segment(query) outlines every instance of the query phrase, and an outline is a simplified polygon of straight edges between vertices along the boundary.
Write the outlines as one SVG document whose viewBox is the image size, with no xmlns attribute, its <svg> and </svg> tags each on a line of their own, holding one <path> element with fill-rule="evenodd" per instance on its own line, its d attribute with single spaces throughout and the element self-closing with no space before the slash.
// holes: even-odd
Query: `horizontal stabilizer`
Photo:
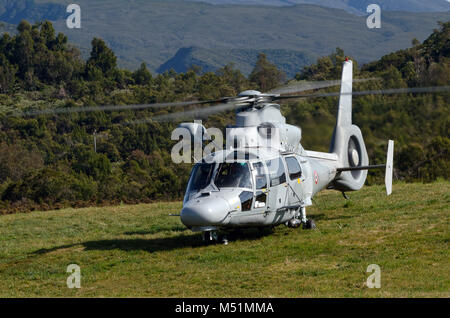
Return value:
<svg viewBox="0 0 450 318">
<path fill-rule="evenodd" d="M 378 165 L 368 165 L 362 166 L 348 167 L 336 168 L 337 172 L 352 171 L 365 170 L 374 169 L 385 168 L 385 183 L 387 195 L 390 195 L 392 192 L 393 167 L 393 159 L 394 145 L 394 141 L 389 140 L 388 144 L 388 148 L 386 164 Z"/>
<path fill-rule="evenodd" d="M 349 171 L 366 170 L 373 169 L 384 168 L 387 166 L 383 164 L 384 165 L 371 165 L 363 166 L 349 167 L 337 168 L 337 170 L 338 172 L 343 171 Z"/>
</svg>

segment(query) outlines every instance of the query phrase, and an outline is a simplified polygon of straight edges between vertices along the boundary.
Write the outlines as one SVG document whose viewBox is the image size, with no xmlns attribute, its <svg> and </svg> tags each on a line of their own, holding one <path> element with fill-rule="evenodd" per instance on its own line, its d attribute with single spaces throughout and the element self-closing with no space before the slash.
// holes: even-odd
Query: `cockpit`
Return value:
<svg viewBox="0 0 450 318">
<path fill-rule="evenodd" d="M 243 162 L 239 163 L 235 162 L 233 163 L 220 163 L 218 167 L 216 177 L 215 175 L 214 183 L 219 189 L 226 188 L 247 188 L 251 189 L 252 187 L 251 177 L 248 162 Z"/>
<path fill-rule="evenodd" d="M 196 195 L 200 191 L 205 190 L 220 190 L 228 188 L 239 188 L 253 190 L 250 167 L 248 162 L 236 162 L 208 163 L 202 162 L 196 164 L 193 169 L 188 184 L 184 201 L 185 202 L 189 200 Z"/>
</svg>

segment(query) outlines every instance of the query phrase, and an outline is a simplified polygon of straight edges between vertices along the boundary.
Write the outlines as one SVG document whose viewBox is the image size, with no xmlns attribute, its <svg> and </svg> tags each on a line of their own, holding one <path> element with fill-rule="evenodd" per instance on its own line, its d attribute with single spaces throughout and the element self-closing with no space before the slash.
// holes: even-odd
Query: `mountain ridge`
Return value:
<svg viewBox="0 0 450 318">
<path fill-rule="evenodd" d="M 348 12 L 361 15 L 365 15 L 367 6 L 373 3 L 373 0 L 184 0 L 190 2 L 203 2 L 218 5 L 230 4 L 237 5 L 255 5 L 278 6 L 292 6 L 302 4 L 312 4 L 325 7 L 343 9 Z M 450 4 L 445 0 L 427 0 L 426 4 L 420 0 L 398 0 L 394 1 L 388 0 L 379 0 L 375 3 L 378 4 L 382 10 L 395 11 L 420 12 L 445 12 L 450 10 Z"/>
<path fill-rule="evenodd" d="M 409 47 L 413 38 L 423 40 L 437 25 L 437 21 L 450 21 L 450 13 L 415 13 L 386 11 L 382 14 L 382 29 L 367 29 L 366 18 L 349 13 L 342 9 L 332 9 L 314 5 L 298 5 L 287 7 L 216 5 L 198 2 L 174 1 L 132 1 L 118 0 L 100 1 L 78 0 L 82 13 L 82 29 L 67 29 L 65 19 L 56 18 L 53 23 L 57 31 L 67 34 L 71 43 L 75 44 L 86 59 L 89 55 L 92 37 L 100 37 L 115 51 L 120 66 L 134 70 L 143 62 L 147 63 L 150 70 L 155 71 L 174 57 L 180 48 L 195 47 L 216 52 L 211 59 L 217 59 L 221 50 L 233 50 L 235 58 L 229 62 L 240 63 L 239 56 L 245 55 L 248 50 L 281 50 L 307 53 L 312 56 L 321 56 L 328 55 L 337 47 L 341 47 L 350 55 L 362 63 L 370 62 L 387 53 Z M 25 0 L 0 0 L 0 14 L 2 5 L 15 3 L 20 13 L 20 5 L 26 5 L 37 8 L 38 12 L 31 12 L 27 18 L 34 23 L 35 17 L 44 18 L 50 2 L 42 0 L 37 1 Z M 58 6 L 52 9 L 61 8 L 63 0 L 52 0 L 50 4 Z M 6 16 L 11 20 L 15 18 L 11 11 Z M 299 69 L 291 69 L 287 72 L 294 73 Z M 281 61 L 274 61 L 280 67 Z"/>
<path fill-rule="evenodd" d="M 162 73 L 172 69 L 179 73 L 183 73 L 193 66 L 200 66 L 202 72 L 214 71 L 231 63 L 245 75 L 248 76 L 251 72 L 256 62 L 259 53 L 264 53 L 270 61 L 275 62 L 278 67 L 290 78 L 295 76 L 297 71 L 301 69 L 305 66 L 313 63 L 318 56 L 312 55 L 305 52 L 292 50 L 274 49 L 208 49 L 197 47 L 185 47 L 179 49 L 173 57 L 159 67 L 156 71 Z"/>
</svg>

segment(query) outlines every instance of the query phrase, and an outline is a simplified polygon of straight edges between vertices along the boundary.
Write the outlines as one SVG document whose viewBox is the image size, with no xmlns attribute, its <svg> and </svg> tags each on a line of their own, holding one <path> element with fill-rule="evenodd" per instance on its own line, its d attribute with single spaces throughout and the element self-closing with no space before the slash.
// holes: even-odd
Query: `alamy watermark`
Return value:
<svg viewBox="0 0 450 318">
<path fill-rule="evenodd" d="M 66 9 L 66 12 L 70 14 L 66 20 L 66 26 L 70 29 L 81 29 L 81 7 L 77 4 L 69 4 Z M 381 28 L 381 7 L 377 4 L 371 4 L 367 6 L 366 12 L 370 14 L 366 20 L 366 24 L 369 29 Z"/>
<path fill-rule="evenodd" d="M 67 6 L 66 12 L 70 14 L 66 20 L 66 26 L 70 29 L 72 29 L 77 28 L 77 29 L 81 28 L 81 7 L 77 4 L 71 4 Z"/>
<path fill-rule="evenodd" d="M 258 156 L 261 152 L 270 149 L 278 149 L 280 146 L 280 135 L 279 130 L 276 126 L 243 127 L 238 127 L 226 128 L 226 132 L 225 149 L 224 146 L 224 137 L 221 129 L 215 128 L 205 128 L 197 119 L 194 123 L 186 123 L 185 126 L 179 127 L 174 130 L 171 135 L 171 140 L 178 141 L 172 148 L 171 153 L 172 160 L 175 164 L 198 162 L 202 160 L 207 163 L 220 162 L 238 162 L 248 160 L 248 153 L 240 151 L 233 151 L 229 157 L 231 151 L 244 148 L 249 149 Z M 228 156 L 219 158 L 219 154 Z M 219 152 L 224 149 L 229 151 Z"/>
<path fill-rule="evenodd" d="M 371 29 L 377 28 L 381 28 L 381 9 L 379 5 L 375 4 L 370 4 L 367 8 L 366 12 L 370 14 L 367 19 L 366 23 L 368 28 Z"/>
<path fill-rule="evenodd" d="M 366 284 L 368 288 L 381 288 L 381 269 L 379 265 L 375 264 L 370 264 L 367 268 L 366 272 L 369 273 L 373 273 L 366 279 Z"/>
<path fill-rule="evenodd" d="M 70 264 L 67 268 L 66 273 L 71 273 L 68 277 L 66 283 L 67 283 L 67 287 L 71 289 L 76 288 L 81 288 L 81 271 L 80 267 L 76 264 Z"/>
</svg>

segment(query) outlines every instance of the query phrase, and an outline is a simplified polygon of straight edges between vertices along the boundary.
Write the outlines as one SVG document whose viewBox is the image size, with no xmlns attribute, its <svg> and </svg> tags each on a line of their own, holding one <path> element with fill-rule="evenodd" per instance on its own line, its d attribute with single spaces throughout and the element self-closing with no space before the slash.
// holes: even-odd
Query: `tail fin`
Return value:
<svg viewBox="0 0 450 318">
<path fill-rule="evenodd" d="M 358 126 L 352 124 L 352 96 L 353 64 L 351 60 L 346 60 L 343 64 L 342 81 L 341 86 L 340 97 L 337 115 L 337 120 L 332 139 L 330 148 L 330 152 L 337 154 L 340 167 L 352 167 L 367 166 L 369 163 L 368 156 L 363 137 L 361 131 Z M 339 172 L 332 184 L 334 189 L 342 191 L 353 191 L 358 190 L 363 186 L 367 176 L 367 170 L 352 170 Z"/>
</svg>

